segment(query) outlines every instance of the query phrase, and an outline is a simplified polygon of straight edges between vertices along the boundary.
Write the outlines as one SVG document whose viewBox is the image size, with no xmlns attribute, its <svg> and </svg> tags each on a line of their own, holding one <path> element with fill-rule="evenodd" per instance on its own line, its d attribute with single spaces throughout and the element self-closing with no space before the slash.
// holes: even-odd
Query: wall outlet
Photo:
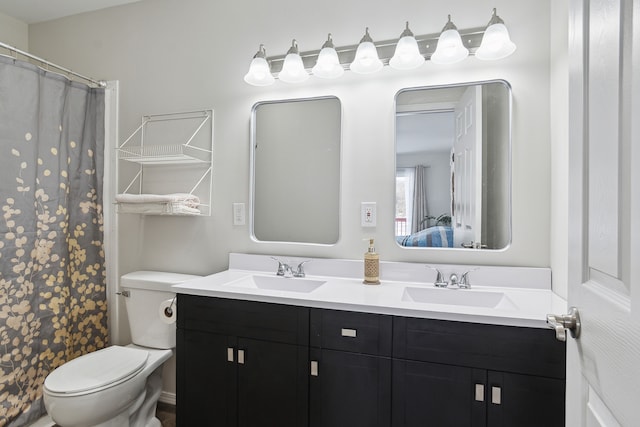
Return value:
<svg viewBox="0 0 640 427">
<path fill-rule="evenodd" d="M 376 206 L 376 202 L 361 202 L 361 227 L 376 227 L 377 217 Z"/>
<path fill-rule="evenodd" d="M 246 222 L 245 203 L 233 203 L 233 225 L 239 226 L 244 225 L 245 225 Z"/>
</svg>

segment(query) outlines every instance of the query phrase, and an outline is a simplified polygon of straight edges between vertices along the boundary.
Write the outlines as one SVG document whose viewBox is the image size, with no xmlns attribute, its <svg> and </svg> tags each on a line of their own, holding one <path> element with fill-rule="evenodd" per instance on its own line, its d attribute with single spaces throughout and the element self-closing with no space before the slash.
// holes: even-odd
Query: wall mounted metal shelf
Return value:
<svg viewBox="0 0 640 427">
<path fill-rule="evenodd" d="M 213 110 L 194 111 L 143 116 L 141 125 L 117 148 L 117 160 L 135 164 L 139 167 L 124 190 L 116 199 L 119 213 L 134 213 L 150 215 L 211 215 L 212 170 L 213 158 Z M 175 194 L 182 194 L 189 201 L 185 202 Z M 161 196 L 168 196 L 169 200 L 163 201 Z M 135 194 L 140 197 L 130 197 Z"/>
</svg>

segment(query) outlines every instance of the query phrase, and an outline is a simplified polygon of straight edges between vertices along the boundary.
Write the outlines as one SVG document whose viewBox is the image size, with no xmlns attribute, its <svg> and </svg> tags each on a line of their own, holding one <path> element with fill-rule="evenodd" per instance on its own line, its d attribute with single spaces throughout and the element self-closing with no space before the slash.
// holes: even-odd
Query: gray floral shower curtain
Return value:
<svg viewBox="0 0 640 427">
<path fill-rule="evenodd" d="M 107 314 L 103 235 L 102 185 L 104 158 L 104 90 L 91 88 L 24 62 L 0 56 L 0 373 L 0 426 L 22 426 L 44 414 L 42 391 L 44 379 L 50 371 L 69 360 L 107 345 Z"/>
</svg>

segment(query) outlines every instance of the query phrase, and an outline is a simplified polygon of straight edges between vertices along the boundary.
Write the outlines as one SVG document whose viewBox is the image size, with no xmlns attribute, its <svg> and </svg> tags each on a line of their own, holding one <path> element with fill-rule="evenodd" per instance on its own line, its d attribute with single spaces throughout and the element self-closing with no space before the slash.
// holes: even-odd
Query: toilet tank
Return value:
<svg viewBox="0 0 640 427">
<path fill-rule="evenodd" d="M 176 328 L 175 317 L 171 319 L 163 318 L 161 307 L 163 303 L 174 299 L 176 295 L 171 288 L 172 285 L 179 284 L 202 276 L 156 271 L 137 271 L 122 275 L 120 282 L 121 290 L 129 292 L 125 298 L 125 304 L 129 322 L 131 335 L 133 343 L 141 346 L 162 349 L 174 348 L 176 344 Z M 177 300 L 171 308 L 176 308 Z"/>
</svg>

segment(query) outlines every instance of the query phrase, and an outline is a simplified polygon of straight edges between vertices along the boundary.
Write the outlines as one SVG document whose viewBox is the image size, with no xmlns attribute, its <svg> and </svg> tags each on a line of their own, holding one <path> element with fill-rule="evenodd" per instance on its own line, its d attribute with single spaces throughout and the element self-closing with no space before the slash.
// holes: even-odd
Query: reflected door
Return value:
<svg viewBox="0 0 640 427">
<path fill-rule="evenodd" d="M 453 184 L 454 188 L 453 219 L 454 247 L 479 248 L 482 241 L 482 99 L 482 88 L 479 84 L 467 88 L 455 109 L 455 122 L 456 132 L 453 151 Z"/>
</svg>

